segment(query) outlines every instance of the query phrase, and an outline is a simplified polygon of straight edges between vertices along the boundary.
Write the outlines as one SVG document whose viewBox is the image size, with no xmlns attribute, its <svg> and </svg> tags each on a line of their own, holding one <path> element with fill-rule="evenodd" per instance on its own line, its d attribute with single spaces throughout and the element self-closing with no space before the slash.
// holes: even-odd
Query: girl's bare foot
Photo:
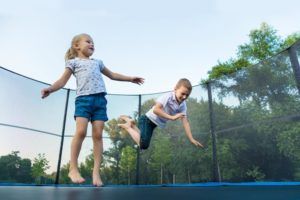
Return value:
<svg viewBox="0 0 300 200">
<path fill-rule="evenodd" d="M 102 187 L 103 185 L 103 183 L 100 176 L 99 171 L 93 171 L 93 176 L 92 174 L 93 180 L 93 185 L 97 187 Z"/>
<path fill-rule="evenodd" d="M 73 183 L 81 184 L 81 183 L 85 182 L 85 180 L 80 174 L 78 170 L 76 170 L 72 169 L 74 170 L 69 170 L 69 172 L 68 176 L 71 180 Z"/>
</svg>

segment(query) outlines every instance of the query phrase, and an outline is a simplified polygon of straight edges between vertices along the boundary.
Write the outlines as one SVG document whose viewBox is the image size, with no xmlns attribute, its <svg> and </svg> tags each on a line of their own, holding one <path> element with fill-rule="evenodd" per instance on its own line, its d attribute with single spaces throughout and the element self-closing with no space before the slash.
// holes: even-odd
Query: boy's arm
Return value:
<svg viewBox="0 0 300 200">
<path fill-rule="evenodd" d="M 191 143 L 198 147 L 203 147 L 201 148 L 205 147 L 199 142 L 193 138 L 191 131 L 190 125 L 186 116 L 182 118 L 183 127 L 184 127 L 186 135 Z"/>
<path fill-rule="evenodd" d="M 153 110 L 154 114 L 158 115 L 160 117 L 170 120 L 174 120 L 179 119 L 184 117 L 184 113 L 177 113 L 177 114 L 172 116 L 172 115 L 167 114 L 163 109 L 163 105 L 160 103 L 156 103 L 154 106 Z"/>
<path fill-rule="evenodd" d="M 139 84 L 139 85 L 144 83 L 144 78 L 138 77 L 133 77 L 124 75 L 110 71 L 108 68 L 104 67 L 104 69 L 102 71 L 103 74 L 109 78 L 113 80 L 124 81 L 126 81 L 134 83 Z"/>
<path fill-rule="evenodd" d="M 42 98 L 44 98 L 50 95 L 50 93 L 54 92 L 65 86 L 65 85 L 69 79 L 72 74 L 72 72 L 70 68 L 65 68 L 65 70 L 61 77 L 49 87 L 47 88 L 42 89 L 41 94 Z"/>
</svg>

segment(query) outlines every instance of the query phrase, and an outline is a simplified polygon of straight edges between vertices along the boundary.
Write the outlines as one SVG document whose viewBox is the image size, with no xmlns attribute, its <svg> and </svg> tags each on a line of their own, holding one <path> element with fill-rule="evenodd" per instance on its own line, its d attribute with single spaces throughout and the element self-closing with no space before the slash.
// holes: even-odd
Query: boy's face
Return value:
<svg viewBox="0 0 300 200">
<path fill-rule="evenodd" d="M 179 86 L 181 87 L 175 88 L 174 92 L 175 90 L 175 95 L 176 99 L 179 104 L 183 102 L 183 101 L 187 99 L 190 94 L 190 90 L 184 86 Z"/>
</svg>

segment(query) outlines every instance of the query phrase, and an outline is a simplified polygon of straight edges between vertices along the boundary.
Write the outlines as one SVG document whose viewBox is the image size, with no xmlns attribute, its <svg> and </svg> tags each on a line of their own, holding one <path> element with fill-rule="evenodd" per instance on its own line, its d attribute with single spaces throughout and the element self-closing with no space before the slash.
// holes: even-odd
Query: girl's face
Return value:
<svg viewBox="0 0 300 200">
<path fill-rule="evenodd" d="M 184 86 L 179 86 L 181 87 L 175 88 L 174 92 L 175 90 L 175 95 L 176 99 L 179 104 L 183 102 L 183 101 L 187 99 L 190 94 L 190 93 L 189 89 Z"/>
<path fill-rule="evenodd" d="M 79 41 L 75 46 L 76 51 L 77 51 L 79 59 L 80 58 L 89 58 L 94 52 L 94 45 L 93 41 L 91 37 L 87 35 L 85 35 L 81 37 Z"/>
</svg>

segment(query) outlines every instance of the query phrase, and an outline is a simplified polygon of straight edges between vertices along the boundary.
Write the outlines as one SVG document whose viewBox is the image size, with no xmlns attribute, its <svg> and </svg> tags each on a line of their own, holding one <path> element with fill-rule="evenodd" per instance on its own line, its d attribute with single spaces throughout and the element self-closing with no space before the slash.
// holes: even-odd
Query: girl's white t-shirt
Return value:
<svg viewBox="0 0 300 200">
<path fill-rule="evenodd" d="M 76 91 L 76 95 L 79 96 L 94 94 L 99 93 L 106 92 L 105 84 L 102 75 L 102 71 L 105 67 L 102 61 L 101 60 L 93 59 L 85 59 L 75 58 L 66 61 L 66 67 L 71 69 L 76 79 L 76 83 L 77 87 Z"/>
</svg>

